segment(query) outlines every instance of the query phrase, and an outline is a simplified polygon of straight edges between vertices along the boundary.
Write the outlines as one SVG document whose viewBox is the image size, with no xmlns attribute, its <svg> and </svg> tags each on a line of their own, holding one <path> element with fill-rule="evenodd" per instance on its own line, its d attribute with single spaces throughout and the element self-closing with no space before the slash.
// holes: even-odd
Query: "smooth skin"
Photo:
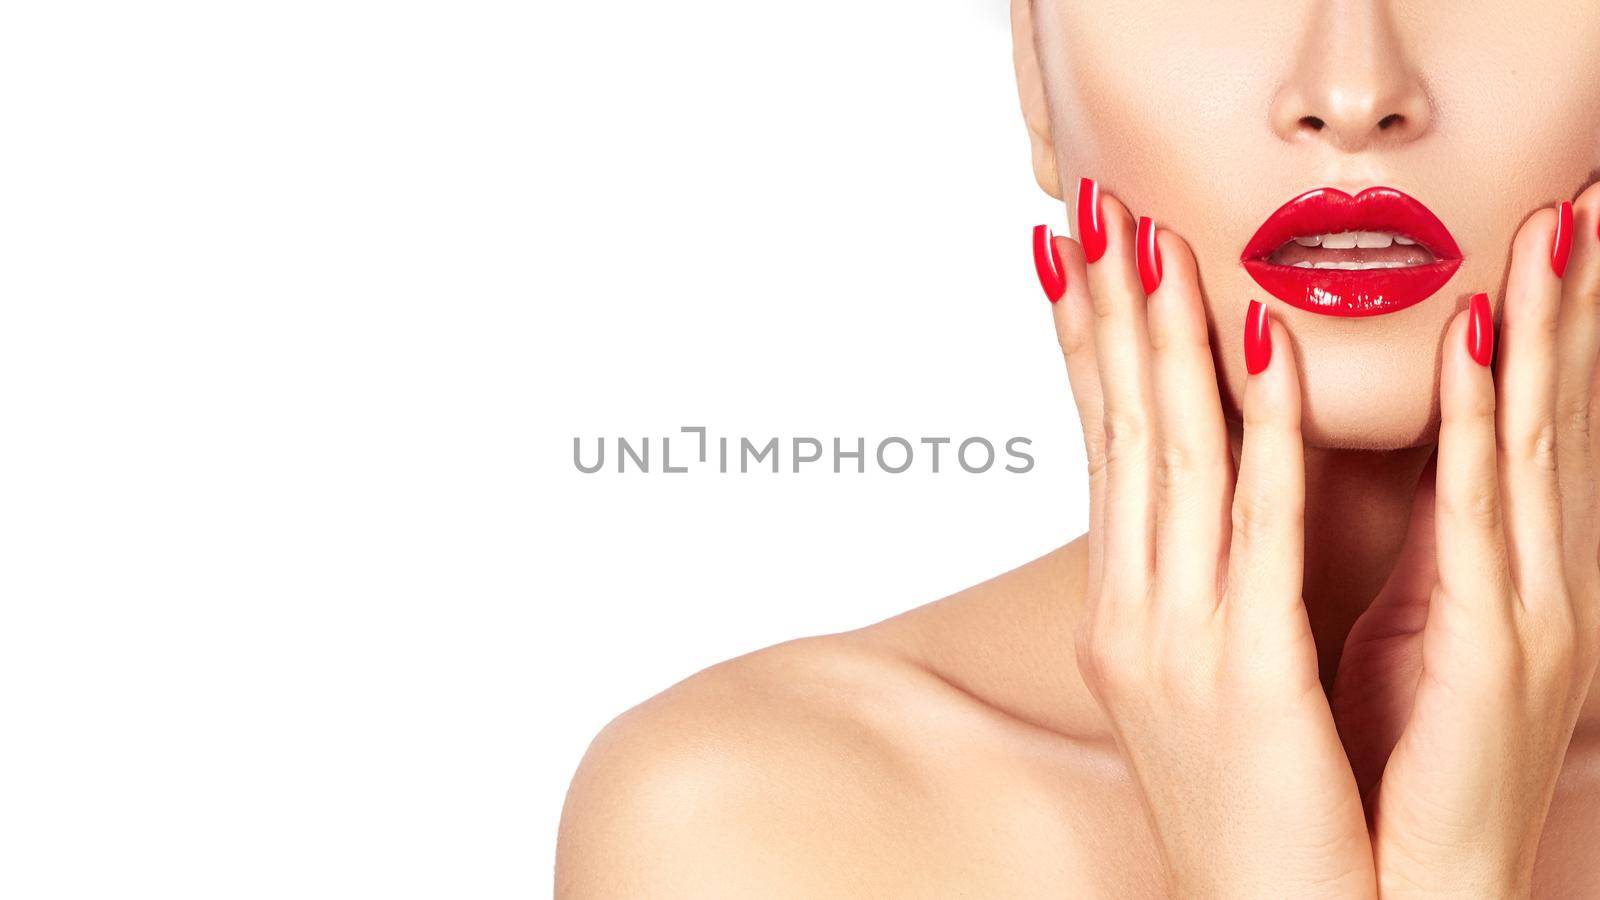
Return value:
<svg viewBox="0 0 1600 900">
<path fill-rule="evenodd" d="M 1073 242 L 1057 239 L 1070 275 L 1092 295 L 1065 297 L 1055 312 L 1089 445 L 1091 492 L 1089 613 L 1079 633 L 1078 659 L 1140 787 L 1174 896 L 1529 896 L 1539 840 L 1566 749 L 1594 674 L 1600 581 L 1590 420 L 1599 318 L 1592 281 L 1557 279 L 1548 265 L 1555 216 L 1539 213 L 1519 233 L 1508 290 L 1499 381 L 1468 353 L 1466 309 L 1453 318 L 1441 349 L 1441 428 L 1436 462 L 1424 471 L 1404 566 L 1356 639 L 1401 636 L 1378 625 L 1388 604 L 1423 603 L 1420 617 L 1404 633 L 1421 659 L 1415 680 L 1393 679 L 1340 707 L 1355 727 L 1372 723 L 1366 706 L 1409 710 L 1369 798 L 1373 826 L 1369 842 L 1359 791 L 1319 679 L 1315 646 L 1302 601 L 1304 488 L 1299 386 L 1291 353 L 1281 352 L 1246 384 L 1238 477 L 1230 480 L 1222 418 L 1191 257 L 1176 236 L 1159 237 L 1174 274 L 1147 298 L 1127 273 L 1128 212 L 1108 198 L 1112 263 L 1085 267 Z M 1337 677 L 1355 684 L 1376 657 L 1350 652 Z M 1288 331 L 1274 323 L 1273 346 L 1291 347 Z M 1227 528 L 1215 525 L 1231 496 Z"/>
<path fill-rule="evenodd" d="M 1037 181 L 1069 210 L 1080 174 L 1100 178 L 1108 252 L 1088 265 L 1074 240 L 1057 238 L 1069 285 L 1052 314 L 1085 437 L 1091 503 L 1089 532 L 1042 558 L 973 588 L 855 632 L 790 642 L 712 667 L 622 715 L 597 737 L 576 774 L 563 813 L 555 877 L 558 897 L 1593 897 L 1600 889 L 1600 692 L 1594 691 L 1600 571 L 1594 416 L 1600 309 L 1600 186 L 1584 189 L 1600 166 L 1600 7 L 1589 1 L 1359 0 L 1012 0 L 1017 76 Z M 1288 309 L 1253 286 L 1236 257 L 1264 215 L 1311 186 L 1359 190 L 1380 183 L 1407 190 L 1444 218 L 1466 255 L 1452 283 L 1417 307 L 1358 324 Z M 1485 369 L 1466 352 L 1467 297 L 1487 291 L 1500 326 L 1498 360 Z M 1240 336 L 1250 299 L 1270 304 L 1273 356 L 1265 371 L 1247 376 Z M 1164 278 L 1148 296 L 1137 274 L 1133 210 L 1158 219 Z M 1556 202 L 1575 194 L 1575 240 L 1564 279 L 1550 270 Z"/>
<path fill-rule="evenodd" d="M 1133 219 L 1114 196 L 1103 196 L 1109 250 L 1090 267 L 1073 240 L 1056 238 L 1070 286 L 1053 311 L 1090 459 L 1091 529 L 1083 539 L 998 580 L 858 632 L 786 644 L 707 670 L 620 718 L 597 739 L 573 783 L 562 825 L 556 884 L 560 897 L 707 896 L 1505 897 L 1580 896 L 1600 879 L 1590 842 L 1600 826 L 1599 710 L 1592 699 L 1600 586 L 1592 418 L 1600 331 L 1600 186 L 1577 200 L 1580 235 L 1566 279 L 1549 274 L 1554 215 L 1534 214 L 1517 234 L 1503 308 L 1499 362 L 1492 372 L 1468 355 L 1464 302 L 1438 346 L 1442 421 L 1437 456 L 1421 473 L 1400 562 L 1354 629 L 1336 673 L 1322 672 L 1302 595 L 1306 473 L 1293 333 L 1274 321 L 1272 364 L 1245 384 L 1242 425 L 1230 426 L 1221 403 L 1194 258 L 1177 234 L 1160 232 L 1165 278 L 1147 298 L 1134 265 Z"/>
</svg>

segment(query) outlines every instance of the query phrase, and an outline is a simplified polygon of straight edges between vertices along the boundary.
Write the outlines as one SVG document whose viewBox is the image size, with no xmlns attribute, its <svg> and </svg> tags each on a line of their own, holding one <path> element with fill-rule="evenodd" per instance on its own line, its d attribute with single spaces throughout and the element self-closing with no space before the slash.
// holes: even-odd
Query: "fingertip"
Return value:
<svg viewBox="0 0 1600 900">
<path fill-rule="evenodd" d="M 1184 240 L 1174 233 L 1156 226 L 1153 242 L 1160 267 L 1160 282 L 1156 290 L 1147 297 L 1149 329 L 1152 345 L 1156 349 L 1188 345 L 1210 346 L 1209 327 L 1196 276 L 1197 269 L 1192 253 Z M 1141 276 L 1148 265 L 1145 261 L 1144 242 L 1141 238 Z"/>
<path fill-rule="evenodd" d="M 1518 230 L 1512 243 L 1511 281 L 1514 287 L 1519 279 L 1541 279 L 1558 283 L 1567 263 L 1559 241 L 1565 240 L 1570 251 L 1571 225 L 1563 226 L 1563 222 L 1570 213 L 1570 206 L 1564 203 L 1542 208 L 1530 215 Z"/>
<path fill-rule="evenodd" d="M 1488 368 L 1493 360 L 1495 345 L 1495 336 L 1492 310 L 1487 294 L 1479 292 L 1470 299 L 1466 315 L 1464 342 L 1466 351 L 1472 360 L 1481 367 Z"/>
<path fill-rule="evenodd" d="M 1162 287 L 1197 288 L 1197 266 L 1191 249 L 1186 240 L 1176 233 L 1157 224 L 1156 230 L 1156 243 L 1162 264 Z"/>
<path fill-rule="evenodd" d="M 1482 339 L 1475 332 L 1481 327 L 1486 314 L 1490 342 L 1493 334 L 1492 314 L 1485 313 L 1488 307 L 1487 295 L 1479 294 L 1470 299 L 1464 307 L 1452 317 L 1446 330 L 1441 368 L 1440 395 L 1441 415 L 1448 419 L 1482 413 L 1485 402 L 1492 405 L 1494 393 L 1492 375 L 1486 365 L 1480 361 L 1483 350 L 1479 344 Z"/>
<path fill-rule="evenodd" d="M 1063 294 L 1050 305 L 1060 345 L 1070 355 L 1092 344 L 1093 315 L 1087 289 L 1087 272 L 1082 245 L 1072 238 L 1056 235 L 1054 239 L 1054 248 L 1065 282 Z"/>
<path fill-rule="evenodd" d="M 1148 220 L 1141 219 L 1141 229 L 1138 237 L 1139 247 L 1139 268 L 1148 299 L 1153 303 L 1160 302 L 1160 298 L 1175 298 L 1186 305 L 1191 301 L 1198 305 L 1200 297 L 1197 266 L 1191 248 L 1180 235 L 1153 222 L 1149 228 L 1150 238 L 1146 239 L 1143 223 Z M 1146 274 L 1153 267 L 1153 279 Z"/>
<path fill-rule="evenodd" d="M 1069 290 L 1075 285 L 1082 285 L 1086 276 L 1086 264 L 1081 244 L 1073 238 L 1061 235 L 1055 235 L 1054 239 L 1057 257 L 1062 263 L 1063 271 L 1067 277 L 1067 285 Z"/>
<path fill-rule="evenodd" d="M 1272 363 L 1269 367 L 1265 381 L 1272 385 L 1279 392 L 1279 401 L 1298 421 L 1301 402 L 1296 358 L 1293 352 L 1287 326 L 1282 320 L 1274 316 L 1269 323 L 1271 338 L 1274 349 Z"/>
<path fill-rule="evenodd" d="M 1586 186 L 1573 201 L 1575 212 L 1581 212 L 1585 210 L 1593 211 L 1600 208 L 1600 177 Z"/>
<path fill-rule="evenodd" d="M 1548 255 L 1560 218 L 1557 204 L 1544 207 L 1530 214 L 1518 230 L 1513 242 L 1513 252 L 1531 255 Z"/>
<path fill-rule="evenodd" d="M 1247 315 L 1246 336 L 1247 368 L 1251 370 L 1245 386 L 1243 411 L 1247 424 L 1253 421 L 1275 421 L 1298 428 L 1301 410 L 1301 401 L 1297 371 L 1286 326 L 1274 316 L 1266 306 L 1258 301 L 1252 301 L 1252 307 Z"/>
<path fill-rule="evenodd" d="M 1102 237 L 1105 247 L 1105 259 L 1118 259 L 1125 258 L 1132 260 L 1134 256 L 1137 222 L 1130 210 L 1113 194 L 1100 190 L 1099 196 Z"/>
<path fill-rule="evenodd" d="M 1557 206 L 1557 216 L 1551 258 L 1551 266 L 1557 278 L 1565 278 L 1570 259 L 1574 235 L 1574 214 L 1572 202 L 1563 200 Z"/>
<path fill-rule="evenodd" d="M 1251 376 L 1260 375 L 1269 368 L 1273 353 L 1270 310 L 1261 300 L 1251 300 L 1247 309 L 1244 325 L 1243 348 L 1247 374 Z"/>
</svg>

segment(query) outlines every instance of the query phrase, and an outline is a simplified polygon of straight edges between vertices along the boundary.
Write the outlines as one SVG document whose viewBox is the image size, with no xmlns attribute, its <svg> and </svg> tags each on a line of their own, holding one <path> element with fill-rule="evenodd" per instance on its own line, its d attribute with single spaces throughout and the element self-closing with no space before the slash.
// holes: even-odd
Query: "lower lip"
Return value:
<svg viewBox="0 0 1600 900">
<path fill-rule="evenodd" d="M 1243 266 L 1259 285 L 1280 300 L 1294 307 L 1318 314 L 1352 317 L 1375 316 L 1399 311 L 1423 301 L 1443 287 L 1461 264 L 1461 259 L 1447 259 L 1424 265 L 1401 268 L 1360 270 L 1318 269 L 1278 265 L 1260 259 L 1244 260 Z"/>
</svg>

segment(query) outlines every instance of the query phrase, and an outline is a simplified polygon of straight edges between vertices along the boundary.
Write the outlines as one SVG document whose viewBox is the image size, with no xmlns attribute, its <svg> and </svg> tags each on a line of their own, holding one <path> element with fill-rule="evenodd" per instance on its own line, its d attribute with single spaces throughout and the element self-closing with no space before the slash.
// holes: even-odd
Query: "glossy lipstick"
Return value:
<svg viewBox="0 0 1600 900">
<path fill-rule="evenodd" d="M 1268 217 L 1250 240 L 1241 257 L 1242 265 L 1260 286 L 1285 303 L 1318 314 L 1348 317 L 1374 316 L 1399 311 L 1427 299 L 1445 285 L 1462 263 L 1460 249 L 1444 224 L 1421 202 L 1394 188 L 1373 187 L 1353 196 L 1332 188 L 1318 188 L 1294 198 Z"/>
</svg>

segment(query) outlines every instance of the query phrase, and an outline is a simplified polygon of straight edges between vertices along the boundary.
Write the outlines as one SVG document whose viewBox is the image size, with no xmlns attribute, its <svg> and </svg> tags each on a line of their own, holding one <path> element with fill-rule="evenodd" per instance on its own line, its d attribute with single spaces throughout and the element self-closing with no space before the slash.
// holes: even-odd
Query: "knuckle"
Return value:
<svg viewBox="0 0 1600 900">
<path fill-rule="evenodd" d="M 1077 652 L 1079 663 L 1085 676 L 1101 694 L 1114 698 L 1137 689 L 1142 680 L 1138 654 L 1133 643 L 1122 630 L 1110 628 L 1098 620 L 1079 632 Z"/>
<path fill-rule="evenodd" d="M 1536 631 L 1530 637 L 1529 646 L 1535 656 L 1532 667 L 1544 685 L 1570 684 L 1584 677 L 1583 673 L 1592 669 L 1596 641 L 1588 618 L 1564 591 L 1560 596 L 1547 598 L 1538 605 L 1548 611 L 1539 620 Z"/>
<path fill-rule="evenodd" d="M 1530 648 L 1528 658 L 1524 664 L 1527 689 L 1537 698 L 1551 694 L 1555 688 L 1570 685 L 1577 680 L 1579 655 L 1575 643 L 1569 639 L 1557 639 L 1552 636 Z"/>
<path fill-rule="evenodd" d="M 1236 494 L 1231 512 L 1231 522 L 1234 533 L 1246 539 L 1262 536 L 1272 532 L 1288 517 L 1296 513 L 1285 500 L 1259 491 L 1249 491 Z"/>
<path fill-rule="evenodd" d="M 1221 498 L 1213 495 L 1215 484 L 1210 473 L 1218 472 L 1221 464 L 1211 453 L 1184 446 L 1163 446 L 1156 467 L 1157 487 L 1163 515 L 1179 514 L 1209 508 L 1211 503 Z"/>
<path fill-rule="evenodd" d="M 1086 464 L 1091 482 L 1101 478 L 1106 473 L 1108 462 L 1104 430 L 1086 422 L 1083 432 Z"/>
<path fill-rule="evenodd" d="M 1497 527 L 1501 518 L 1501 500 L 1496 486 L 1477 483 L 1458 491 L 1440 494 L 1438 501 L 1450 515 L 1475 528 Z"/>
<path fill-rule="evenodd" d="M 1498 448 L 1505 457 L 1519 464 L 1532 467 L 1540 471 L 1555 471 L 1557 463 L 1557 430 L 1554 422 L 1542 422 L 1537 425 L 1514 434 L 1502 433 L 1498 440 Z"/>
<path fill-rule="evenodd" d="M 1106 452 L 1114 461 L 1143 453 L 1149 441 L 1149 423 L 1143 415 L 1125 410 L 1108 410 L 1103 423 Z"/>
<path fill-rule="evenodd" d="M 1446 421 L 1464 429 L 1488 428 L 1493 427 L 1496 414 L 1495 396 L 1491 390 L 1460 401 L 1452 408 L 1445 411 Z"/>
<path fill-rule="evenodd" d="M 1064 357 L 1071 359 L 1075 359 L 1086 349 L 1091 346 L 1092 335 L 1088 329 L 1070 322 L 1057 328 L 1057 334 L 1058 344 Z"/>
<path fill-rule="evenodd" d="M 1178 443 L 1165 443 L 1161 448 L 1158 468 L 1159 478 L 1159 486 L 1168 493 L 1180 492 L 1187 486 L 1198 471 L 1199 465 L 1194 452 L 1188 446 Z"/>
<path fill-rule="evenodd" d="M 1568 392 L 1558 402 L 1557 419 L 1559 427 L 1567 433 L 1583 439 L 1590 438 L 1592 425 L 1590 398 L 1583 393 L 1577 392 Z"/>
<path fill-rule="evenodd" d="M 1087 448 L 1086 453 L 1086 458 L 1088 474 L 1091 485 L 1103 481 L 1107 473 L 1108 461 L 1107 455 L 1098 445 Z"/>
<path fill-rule="evenodd" d="M 1117 292 L 1108 290 L 1091 290 L 1091 305 L 1097 320 L 1111 320 L 1123 315 L 1127 308 L 1127 303 L 1117 296 Z"/>
</svg>

